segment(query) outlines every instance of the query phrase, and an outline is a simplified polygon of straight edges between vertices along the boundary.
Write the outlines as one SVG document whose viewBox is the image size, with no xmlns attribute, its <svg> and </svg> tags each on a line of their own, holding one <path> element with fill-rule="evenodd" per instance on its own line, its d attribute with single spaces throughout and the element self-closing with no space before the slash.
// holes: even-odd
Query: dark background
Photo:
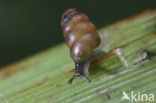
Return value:
<svg viewBox="0 0 156 103">
<path fill-rule="evenodd" d="M 147 9 L 156 9 L 156 0 L 34 0 L 15 0 L 9 1 L 5 0 L 3 1 L 1 0 L 0 3 L 0 67 L 34 54 L 38 52 L 46 49 L 56 45 L 64 41 L 64 39 L 62 35 L 61 26 L 60 27 L 61 16 L 65 9 L 72 8 L 76 8 L 82 11 L 88 15 L 91 20 L 92 21 L 93 21 L 97 28 L 99 28 L 128 17 L 134 15 L 143 11 Z"/>
</svg>

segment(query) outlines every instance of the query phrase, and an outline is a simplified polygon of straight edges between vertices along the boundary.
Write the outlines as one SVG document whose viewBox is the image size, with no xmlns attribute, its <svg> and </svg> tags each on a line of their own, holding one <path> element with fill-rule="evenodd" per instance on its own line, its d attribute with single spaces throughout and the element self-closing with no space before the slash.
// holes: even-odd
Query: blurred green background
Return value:
<svg viewBox="0 0 156 103">
<path fill-rule="evenodd" d="M 76 8 L 83 12 L 87 14 L 91 20 L 96 25 L 97 29 L 99 28 L 107 25 L 134 15 L 148 9 L 156 9 L 156 0 L 34 0 L 15 0 L 9 1 L 5 0 L 1 0 L 0 3 L 0 67 L 6 65 L 24 58 L 25 57 L 30 56 L 41 51 L 56 45 L 64 41 L 62 34 L 61 25 L 60 27 L 61 16 L 64 11 L 65 10 L 69 8 Z"/>
</svg>

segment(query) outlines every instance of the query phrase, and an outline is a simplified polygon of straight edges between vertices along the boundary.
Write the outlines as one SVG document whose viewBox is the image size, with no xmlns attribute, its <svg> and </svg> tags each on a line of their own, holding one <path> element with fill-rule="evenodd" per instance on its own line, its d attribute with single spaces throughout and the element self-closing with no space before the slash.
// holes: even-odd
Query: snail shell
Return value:
<svg viewBox="0 0 156 103">
<path fill-rule="evenodd" d="M 89 63 L 84 61 L 87 61 L 90 57 L 94 49 L 98 47 L 100 43 L 100 37 L 98 33 L 97 34 L 96 29 L 93 23 L 89 20 L 88 16 L 76 9 L 72 9 L 74 8 L 66 10 L 62 16 L 61 24 L 63 33 L 63 35 L 70 50 L 70 53 L 71 57 L 75 63 L 76 74 L 74 76 L 71 80 L 72 83 L 73 78 L 79 76 L 86 80 L 86 81 L 90 81 L 84 76 L 84 67 L 85 67 L 89 68 L 85 65 L 89 65 Z"/>
</svg>

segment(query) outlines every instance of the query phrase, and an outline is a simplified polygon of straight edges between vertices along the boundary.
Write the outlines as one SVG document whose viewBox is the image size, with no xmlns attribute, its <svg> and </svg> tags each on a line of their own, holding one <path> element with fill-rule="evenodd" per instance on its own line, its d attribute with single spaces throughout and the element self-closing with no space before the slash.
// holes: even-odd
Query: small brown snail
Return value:
<svg viewBox="0 0 156 103">
<path fill-rule="evenodd" d="M 99 46 L 100 42 L 100 37 L 98 33 L 97 34 L 96 29 L 94 25 L 85 14 L 76 9 L 72 9 L 74 8 L 66 10 L 62 16 L 61 24 L 64 37 L 68 46 L 70 49 L 70 53 L 71 57 L 73 60 L 75 64 L 75 70 L 76 70 L 75 74 L 69 81 L 69 83 L 72 83 L 73 79 L 77 77 L 81 77 L 88 82 L 90 82 L 90 80 L 84 75 L 88 75 L 88 68 L 90 61 L 92 61 L 93 58 L 97 57 L 96 55 L 102 53 L 95 51 L 97 52 L 94 52 L 95 48 L 96 48 Z"/>
</svg>

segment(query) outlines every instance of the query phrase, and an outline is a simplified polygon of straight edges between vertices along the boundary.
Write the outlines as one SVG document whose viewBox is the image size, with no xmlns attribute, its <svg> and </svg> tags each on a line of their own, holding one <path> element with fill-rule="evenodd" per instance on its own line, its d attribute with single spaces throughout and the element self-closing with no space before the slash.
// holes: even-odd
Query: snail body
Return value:
<svg viewBox="0 0 156 103">
<path fill-rule="evenodd" d="M 98 33 L 96 32 L 96 28 L 94 25 L 85 14 L 76 9 L 69 9 L 65 11 L 62 17 L 61 25 L 62 27 L 63 35 L 70 50 L 70 54 L 75 64 L 76 73 L 75 74 L 71 80 L 70 79 L 69 83 L 72 83 L 73 79 L 78 76 L 81 77 L 87 81 L 90 82 L 90 80 L 84 75 L 87 74 L 88 74 L 88 67 L 90 62 L 91 55 L 92 55 L 94 50 L 99 46 L 100 42 L 100 37 Z M 87 70 L 85 70 L 86 68 Z"/>
</svg>

